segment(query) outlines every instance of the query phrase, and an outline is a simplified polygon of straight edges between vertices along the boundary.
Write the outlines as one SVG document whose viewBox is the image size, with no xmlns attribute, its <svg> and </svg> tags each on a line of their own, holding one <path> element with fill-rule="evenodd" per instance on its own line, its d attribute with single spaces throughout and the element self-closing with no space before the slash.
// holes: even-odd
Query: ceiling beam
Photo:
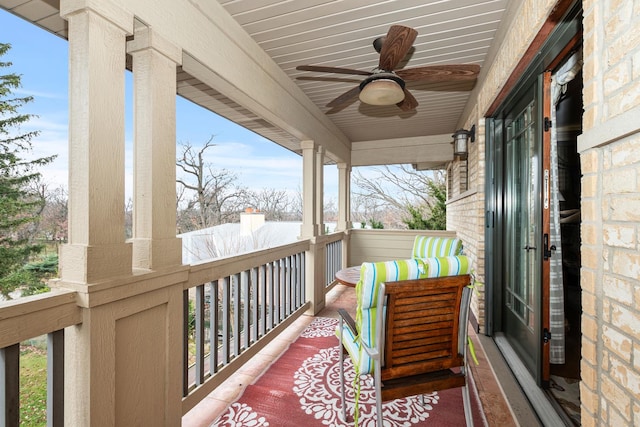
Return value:
<svg viewBox="0 0 640 427">
<path fill-rule="evenodd" d="M 448 134 L 392 139 L 352 142 L 351 166 L 365 166 L 391 164 L 420 164 L 425 163 L 433 166 L 440 165 L 453 160 L 452 135 Z"/>
</svg>

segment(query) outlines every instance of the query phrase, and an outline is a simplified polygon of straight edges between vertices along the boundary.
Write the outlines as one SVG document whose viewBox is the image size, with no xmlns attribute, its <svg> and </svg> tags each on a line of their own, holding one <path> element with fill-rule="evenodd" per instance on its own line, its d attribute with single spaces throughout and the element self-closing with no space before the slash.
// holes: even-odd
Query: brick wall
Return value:
<svg viewBox="0 0 640 427">
<path fill-rule="evenodd" d="M 484 120 L 478 120 L 476 124 L 476 137 L 474 143 L 469 143 L 469 150 L 468 161 L 455 161 L 448 172 L 453 174 L 452 185 L 448 192 L 447 215 L 447 229 L 456 231 L 458 237 L 464 241 L 464 253 L 471 257 L 474 267 L 474 275 L 479 283 L 483 283 L 485 274 L 484 263 L 484 202 L 485 198 L 484 189 Z M 483 284 L 475 288 L 479 291 L 474 293 L 471 303 L 471 310 L 478 323 L 481 332 L 485 333 L 485 320 L 484 303 L 485 288 Z M 468 175 L 467 185 L 461 185 L 461 180 Z M 471 125 L 464 128 L 469 130 Z"/>
<path fill-rule="evenodd" d="M 484 282 L 484 210 L 484 194 L 475 189 L 471 189 L 450 201 L 447 206 L 447 229 L 456 231 L 456 235 L 464 242 L 463 253 L 471 258 L 473 265 L 473 274 L 479 282 Z M 479 285 L 474 293 L 471 303 L 471 310 L 479 325 L 481 333 L 485 331 L 484 295 L 485 289 L 484 285 Z"/>
<path fill-rule="evenodd" d="M 578 141 L 582 167 L 581 246 L 582 326 L 581 397 L 583 426 L 640 426 L 640 31 L 640 0 L 584 0 L 583 134 Z M 485 169 L 483 115 L 492 103 L 556 3 L 551 0 L 524 0 L 503 35 L 504 40 L 491 63 L 483 65 L 488 69 L 475 94 L 475 105 L 462 122 L 467 129 L 475 122 L 477 129 L 476 143 L 471 144 L 468 162 L 469 189 L 465 192 L 450 191 L 447 209 L 447 225 L 465 241 L 465 252 L 475 259 L 480 279 L 484 279 L 484 173 Z M 477 318 L 483 319 L 483 293 L 474 300 L 472 308 Z M 460 169 L 454 164 L 451 170 L 454 174 Z M 459 183 L 460 177 L 453 177 L 452 182 Z"/>
<path fill-rule="evenodd" d="M 640 2 L 628 0 L 583 1 L 584 15 L 584 99 L 583 134 L 579 139 L 582 173 L 582 258 L 581 281 L 583 298 L 581 384 L 582 420 L 584 426 L 608 425 L 623 426 L 640 425 L 640 244 L 640 31 Z"/>
</svg>

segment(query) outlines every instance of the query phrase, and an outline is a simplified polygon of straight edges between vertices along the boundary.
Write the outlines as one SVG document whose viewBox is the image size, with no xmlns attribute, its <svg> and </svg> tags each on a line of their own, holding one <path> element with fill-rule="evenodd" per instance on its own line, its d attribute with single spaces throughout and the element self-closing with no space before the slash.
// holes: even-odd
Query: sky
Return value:
<svg viewBox="0 0 640 427">
<path fill-rule="evenodd" d="M 37 116 L 24 125 L 22 131 L 38 130 L 41 134 L 32 140 L 34 157 L 44 157 L 54 154 L 58 156 L 53 163 L 39 169 L 45 180 L 53 188 L 62 187 L 67 188 L 68 176 L 68 47 L 67 41 L 0 9 L 0 42 L 10 44 L 11 48 L 0 60 L 6 62 L 12 62 L 13 66 L 0 69 L 2 73 L 16 73 L 21 75 L 21 88 L 13 91 L 14 96 L 33 96 L 35 100 L 19 110 L 20 114 L 32 114 Z M 240 185 L 255 190 L 268 189 L 287 190 L 292 194 L 298 193 L 302 187 L 302 158 L 270 141 L 178 96 L 176 100 L 176 143 L 187 142 L 196 147 L 201 146 L 212 136 L 216 147 L 208 150 L 210 156 L 209 161 L 215 169 L 228 169 L 236 174 Z M 127 104 L 125 122 L 126 161 L 125 196 L 127 200 L 132 196 L 132 74 L 126 71 L 126 94 Z M 324 174 L 326 199 L 337 199 L 337 167 L 327 166 Z"/>
</svg>

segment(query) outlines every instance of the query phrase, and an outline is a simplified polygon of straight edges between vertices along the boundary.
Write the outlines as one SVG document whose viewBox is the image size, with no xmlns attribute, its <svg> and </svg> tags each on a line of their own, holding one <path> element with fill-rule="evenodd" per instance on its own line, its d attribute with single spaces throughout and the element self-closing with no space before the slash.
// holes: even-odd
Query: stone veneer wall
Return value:
<svg viewBox="0 0 640 427">
<path fill-rule="evenodd" d="M 611 426 L 640 425 L 640 162 L 640 23 L 640 2 L 629 0 L 587 0 L 583 2 L 584 16 L 584 101 L 583 134 L 579 139 L 582 173 L 582 260 L 581 277 L 583 316 L 582 321 L 582 342 L 581 381 L 582 422 L 584 426 L 606 425 Z"/>
</svg>

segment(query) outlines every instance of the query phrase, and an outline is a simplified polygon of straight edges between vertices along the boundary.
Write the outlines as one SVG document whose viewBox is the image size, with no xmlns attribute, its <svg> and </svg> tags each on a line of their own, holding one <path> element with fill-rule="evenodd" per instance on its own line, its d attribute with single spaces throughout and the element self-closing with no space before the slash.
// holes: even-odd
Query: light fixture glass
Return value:
<svg viewBox="0 0 640 427">
<path fill-rule="evenodd" d="M 362 102 L 372 105 L 393 105 L 402 101 L 405 97 L 403 89 L 395 80 L 389 79 L 381 78 L 369 82 L 362 87 L 359 97 Z"/>
<path fill-rule="evenodd" d="M 475 141 L 475 124 L 469 131 L 462 129 L 457 130 L 453 135 L 454 155 L 459 157 L 462 159 L 466 159 L 468 152 L 468 143 L 470 139 L 472 143 Z"/>
</svg>

